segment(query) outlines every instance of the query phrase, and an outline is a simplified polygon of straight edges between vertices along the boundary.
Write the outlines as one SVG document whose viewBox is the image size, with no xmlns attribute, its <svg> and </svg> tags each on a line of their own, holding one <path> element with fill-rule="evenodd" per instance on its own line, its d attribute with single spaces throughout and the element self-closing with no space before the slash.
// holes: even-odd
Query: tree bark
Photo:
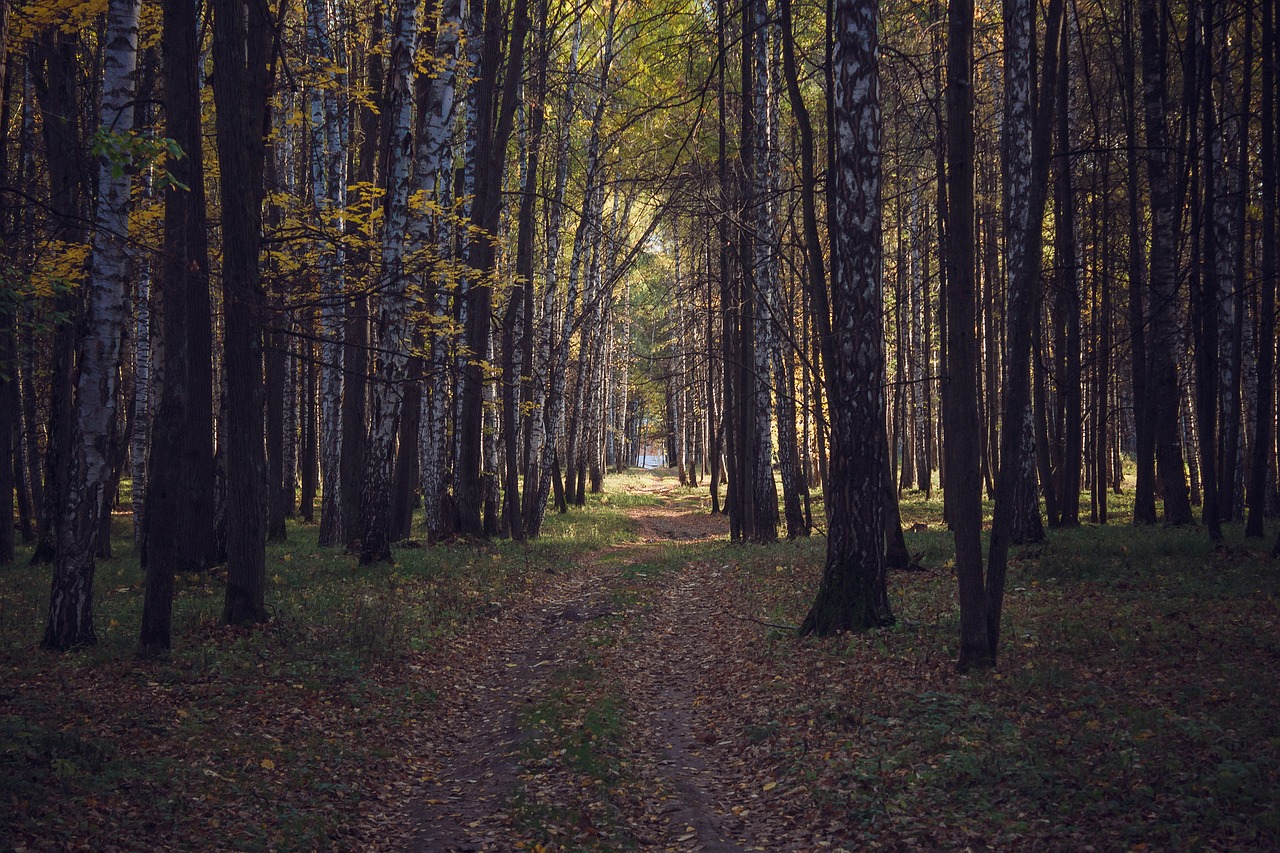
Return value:
<svg viewBox="0 0 1280 853">
<path fill-rule="evenodd" d="M 1152 226 L 1151 233 L 1148 286 L 1149 293 L 1150 371 L 1147 390 L 1151 399 L 1156 461 L 1164 497 L 1164 521 L 1170 525 L 1186 524 L 1192 520 L 1179 431 L 1179 392 L 1176 357 L 1179 350 L 1175 313 L 1178 290 L 1176 271 L 1176 242 L 1181 226 L 1180 210 L 1176 204 L 1171 143 L 1167 127 L 1166 54 L 1162 22 L 1168 18 L 1167 0 L 1139 0 L 1139 20 L 1141 29 L 1146 152 Z"/>
<path fill-rule="evenodd" d="M 106 153 L 98 162 L 99 188 L 92 239 L 92 257 L 75 396 L 67 489 L 58 523 L 50 602 L 43 646 L 57 651 L 97 642 L 92 620 L 94 572 L 104 506 L 110 501 L 111 455 L 118 398 L 118 375 L 128 316 L 129 282 L 128 246 L 131 175 L 127 166 Z M 99 141 L 111 150 L 111 141 L 132 130 L 140 2 L 136 0 L 113 0 L 108 6 L 104 45 L 104 72 L 101 101 Z"/>
<path fill-rule="evenodd" d="M 81 110 L 77 91 L 78 83 L 77 35 L 51 28 L 33 45 L 31 71 L 40 109 L 48 173 L 49 207 L 54 219 L 52 235 L 69 243 L 83 242 L 87 194 L 83 185 L 89 168 L 82 160 L 84 150 L 77 121 Z M 50 365 L 47 442 L 44 457 L 43 487 L 40 499 L 37 541 L 30 563 L 37 565 L 54 561 L 58 525 L 70 485 L 69 474 L 75 416 L 73 408 L 74 367 L 78 327 L 83 301 L 79 292 L 66 290 L 53 297 L 53 307 L 58 317 L 54 324 Z M 38 453 L 30 461 L 34 468 Z"/>
<path fill-rule="evenodd" d="M 955 566 L 959 589 L 960 617 L 960 652 L 957 666 L 961 671 L 995 666 L 995 652 L 989 636 L 989 607 L 982 560 L 981 532 L 982 520 L 980 454 L 981 426 L 978 412 L 975 266 L 974 261 L 974 179 L 972 46 L 974 6 L 971 0 L 953 0 L 948 7 L 947 78 L 946 94 L 948 219 L 945 246 L 947 285 L 947 377 L 944 382 L 944 412 L 947 508 L 946 515 L 955 537 Z"/>
<path fill-rule="evenodd" d="M 873 0 L 835 0 L 833 11 L 833 131 L 839 142 L 832 166 L 832 219 L 841 226 L 832 233 L 832 327 L 839 336 L 832 363 L 827 365 L 828 394 L 831 401 L 831 473 L 828 504 L 829 525 L 827 555 L 818 594 L 799 631 L 803 634 L 829 635 L 846 630 L 861 630 L 893 623 L 888 600 L 884 547 L 884 502 L 885 474 L 882 300 L 881 263 L 881 178 L 877 3 Z"/>
<path fill-rule="evenodd" d="M 1137 116 L 1139 108 L 1136 92 L 1135 0 L 1128 0 L 1124 6 L 1123 64 L 1124 112 L 1126 143 L 1126 182 L 1128 213 L 1128 270 L 1127 311 L 1130 342 L 1131 380 L 1134 413 L 1136 478 L 1133 519 L 1134 525 L 1156 523 L 1153 409 L 1149 391 L 1150 358 L 1147 343 L 1147 309 L 1144 299 L 1146 287 L 1144 270 L 1145 266 L 1139 179 L 1139 157 L 1140 143 L 1137 132 Z"/>
<path fill-rule="evenodd" d="M 322 487 L 318 541 L 323 547 L 341 544 L 343 536 L 341 509 L 341 472 L 344 380 L 343 363 L 343 306 L 340 295 L 343 283 L 343 254 L 334 234 L 318 248 L 321 302 L 319 328 L 321 340 L 320 366 L 311 368 L 313 375 L 318 369 L 319 410 L 316 442 Z M 329 227 L 345 202 L 345 180 L 337 92 L 316 88 L 309 93 L 311 202 L 318 221 Z M 333 63 L 334 57 L 327 4 L 319 0 L 307 0 L 307 40 L 310 51 L 319 63 Z"/>
<path fill-rule="evenodd" d="M 167 165 L 174 180 L 189 189 L 171 185 L 165 189 L 164 242 L 156 280 L 161 368 L 159 390 L 147 462 L 148 477 L 142 542 L 146 581 L 138 654 L 143 658 L 162 654 L 170 648 L 173 580 L 176 573 L 201 571 L 213 549 L 213 422 L 210 304 L 206 217 L 200 119 L 199 54 L 195 8 L 184 0 L 168 0 L 164 6 L 162 40 L 165 131 L 187 154 Z"/>
<path fill-rule="evenodd" d="M 1261 538 L 1264 534 L 1264 517 L 1266 512 L 1273 423 L 1275 415 L 1274 385 L 1277 228 L 1276 64 L 1278 60 L 1275 13 L 1275 0 L 1262 0 L 1261 89 L 1260 165 L 1262 202 L 1259 330 L 1258 339 L 1258 376 L 1253 433 L 1253 454 L 1251 462 L 1248 515 L 1245 532 L 1247 536 Z"/>
<path fill-rule="evenodd" d="M 511 133 L 519 89 L 517 82 L 523 72 L 525 39 L 529 27 L 528 0 L 514 0 L 505 79 L 500 80 L 502 11 L 499 0 L 487 0 L 484 23 L 483 59 L 475 82 L 477 103 L 476 128 L 477 137 L 475 198 L 472 204 L 470 224 L 484 234 L 497 235 L 501 210 L 501 192 L 506 162 L 506 146 Z M 483 360 L 491 352 L 492 278 L 496 262 L 495 248 L 489 239 L 471 240 L 467 262 L 474 279 L 466 293 L 465 347 L 474 355 L 463 367 L 459 420 L 456 427 L 460 435 L 459 455 L 454 479 L 460 531 L 468 535 L 486 536 L 481 513 L 485 502 L 483 446 L 483 408 L 486 381 Z"/>
<path fill-rule="evenodd" d="M 225 313 L 224 356 L 228 408 L 227 429 L 227 585 L 222 618 L 228 625 L 266 622 L 265 603 L 265 476 L 263 399 L 262 328 L 266 310 L 259 266 L 262 226 L 263 175 L 269 82 L 268 64 L 275 27 L 265 3 L 242 0 L 213 0 L 214 99 L 217 110 L 217 147 L 219 160 L 223 232 L 222 294 Z"/>
<path fill-rule="evenodd" d="M 1028 0 L 1006 0 L 1004 11 L 1005 40 L 1004 175 L 1003 186 L 1006 221 L 1008 292 L 1006 311 L 1006 372 L 999 473 L 987 570 L 990 651 L 994 662 L 997 654 L 1002 591 L 1009 542 L 1036 542 L 1044 538 L 1039 511 L 1030 378 L 1032 331 L 1039 322 L 1038 311 L 1041 249 L 1049 154 L 1050 127 L 1058 89 L 1056 53 L 1064 6 L 1061 2 L 1050 4 L 1040 103 L 1032 103 L 1034 11 Z"/>
<path fill-rule="evenodd" d="M 1057 269 L 1057 287 L 1055 302 L 1059 334 L 1055 347 L 1059 409 L 1055 481 L 1051 486 L 1057 489 L 1060 514 L 1057 522 L 1064 527 L 1079 527 L 1080 482 L 1083 454 L 1082 395 L 1080 341 L 1080 265 L 1076 225 L 1075 197 L 1072 181 L 1072 148 L 1069 111 L 1070 55 L 1067 41 L 1068 27 L 1063 25 L 1059 58 L 1061 65 L 1056 82 L 1060 107 L 1057 111 L 1058 154 L 1055 170 L 1055 262 Z M 1042 99 L 1049 96 L 1041 92 Z"/>
<path fill-rule="evenodd" d="M 414 66 L 413 56 L 417 40 L 417 0 L 398 0 L 391 35 L 391 49 L 384 102 L 385 118 L 382 146 L 385 158 L 385 184 L 376 341 L 379 353 L 370 404 L 370 426 L 361 494 L 360 563 L 391 562 L 391 493 L 396 433 L 407 376 L 409 335 L 409 303 L 404 261 L 413 147 L 411 74 Z"/>
</svg>

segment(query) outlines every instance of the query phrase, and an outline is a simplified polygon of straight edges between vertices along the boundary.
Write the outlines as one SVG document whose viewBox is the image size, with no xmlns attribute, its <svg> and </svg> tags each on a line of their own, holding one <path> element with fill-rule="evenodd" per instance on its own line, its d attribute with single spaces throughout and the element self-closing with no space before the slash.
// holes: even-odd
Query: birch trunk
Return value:
<svg viewBox="0 0 1280 853">
<path fill-rule="evenodd" d="M 598 93 L 587 143 L 586 176 L 583 207 L 575 233 L 563 311 L 548 368 L 549 372 L 545 437 L 536 492 L 527 515 L 529 536 L 536 536 L 540 531 L 557 461 L 557 439 L 564 423 L 566 403 L 565 396 L 570 337 L 577 310 L 579 277 L 593 221 L 601 204 L 601 132 L 606 109 L 611 66 L 614 58 L 614 30 L 616 19 L 616 0 L 610 0 L 604 43 L 602 49 Z M 550 213 L 555 222 L 562 206 L 564 180 L 558 171 L 556 193 Z M 566 121 L 560 150 L 566 154 L 559 159 L 558 168 L 567 174 L 568 164 L 569 129 Z M 549 246 L 547 290 L 554 288 L 554 267 L 556 259 Z M 549 241 L 554 240 L 558 250 L 559 228 L 549 228 Z M 565 118 L 573 115 L 572 96 L 566 102 Z M 581 33 L 575 33 L 576 48 Z"/>
<path fill-rule="evenodd" d="M 877 60 L 877 3 L 872 0 L 835 0 L 833 8 L 832 103 L 837 154 L 832 163 L 832 220 L 840 226 L 832 233 L 832 328 L 836 335 L 834 361 L 826 366 L 831 410 L 831 475 L 829 485 L 829 531 L 826 561 L 819 592 L 799 631 L 824 635 L 891 624 L 884 553 L 884 422 L 881 251 L 880 105 Z"/>
<path fill-rule="evenodd" d="M 535 538 L 540 532 L 549 491 L 550 465 L 545 458 L 549 452 L 554 457 L 556 436 L 560 428 L 560 420 L 553 417 L 552 409 L 559 403 L 563 415 L 564 363 L 552 359 L 568 329 L 567 323 L 575 310 L 576 295 L 566 297 L 566 304 L 562 313 L 556 310 L 561 235 L 568 176 L 572 121 L 576 113 L 575 91 L 582 37 L 582 27 L 580 18 L 575 25 L 563 105 L 557 130 L 556 171 L 554 189 L 546 207 L 546 252 L 542 315 L 544 328 L 539 338 L 535 367 L 533 412 L 529 435 L 529 463 L 522 510 L 526 535 Z"/>
<path fill-rule="evenodd" d="M 419 103 L 417 152 L 415 156 L 414 193 L 421 193 L 423 204 L 438 204 L 438 210 L 448 210 L 452 175 L 451 136 L 455 115 L 457 73 L 462 15 L 462 0 L 445 0 L 442 7 L 434 54 L 442 63 L 440 73 L 423 92 L 424 100 Z M 428 369 L 430 385 L 425 401 L 421 445 L 422 457 L 420 465 L 427 541 L 438 542 L 452 529 L 452 512 L 447 511 L 445 485 L 448 462 L 447 420 L 449 396 L 449 348 L 451 338 L 441 322 L 450 315 L 448 289 L 439 284 L 443 276 L 431 266 L 431 281 L 437 282 L 431 302 L 432 328 Z M 444 259 L 448 228 L 437 212 L 413 217 L 409 226 L 409 257 L 434 245 L 440 260 Z M 425 229 L 435 229 L 434 236 Z"/>
<path fill-rule="evenodd" d="M 75 421 L 68 476 L 68 487 L 58 519 L 51 595 L 43 646 L 59 650 L 96 643 L 92 614 L 95 558 L 111 472 L 110 455 L 117 404 L 118 371 L 128 315 L 129 283 L 128 243 L 131 176 L 128 166 L 107 155 L 99 161 L 99 189 L 92 240 L 92 258 L 85 316 L 86 333 L 81 347 L 73 413 Z M 108 7 L 104 46 L 104 72 L 101 102 L 101 140 L 118 138 L 132 129 L 140 2 L 136 0 L 113 0 Z"/>
<path fill-rule="evenodd" d="M 387 154 L 376 339 L 380 355 L 370 400 L 371 423 L 361 499 L 360 564 L 391 561 L 391 490 L 396 431 L 407 373 L 409 339 L 409 300 L 404 266 L 411 161 L 413 152 L 411 76 L 417 39 L 418 0 L 398 0 L 391 38 L 391 48 L 385 96 L 386 126 L 384 149 Z"/>
<path fill-rule="evenodd" d="M 753 290 L 750 295 L 753 323 L 751 399 L 754 403 L 750 440 L 756 445 L 749 457 L 756 467 L 751 476 L 753 487 L 751 514 L 753 541 L 764 543 L 776 541 L 778 533 L 778 495 L 772 467 L 773 448 L 772 437 L 773 404 L 771 390 L 775 313 L 778 285 L 778 240 L 773 199 L 774 167 L 770 152 L 773 145 L 770 123 L 771 108 L 768 13 L 766 0 L 753 0 L 752 11 L 754 80 L 753 85 L 753 168 L 754 234 L 751 243 L 753 258 Z"/>
<path fill-rule="evenodd" d="M 319 369 L 319 413 L 318 440 L 321 494 L 319 545 L 340 545 L 342 537 L 340 509 L 341 405 L 343 390 L 342 304 L 341 299 L 343 261 L 339 242 L 327 240 L 319 246 L 321 365 Z M 345 194 L 345 178 L 342 172 L 340 127 L 335 77 L 331 75 L 325 88 L 314 88 L 309 95 L 310 138 L 309 142 L 312 206 L 318 221 L 336 232 L 340 227 L 340 212 Z M 330 36 L 330 21 L 324 0 L 307 0 L 307 36 L 311 53 L 318 63 L 334 63 L 334 52 Z"/>
<path fill-rule="evenodd" d="M 152 405 L 151 319 L 151 283 L 150 266 L 148 265 L 139 273 L 136 291 L 135 314 L 134 394 L 134 427 L 131 442 L 131 500 L 134 518 L 135 547 L 141 549 L 145 524 L 145 497 L 147 485 L 147 456 L 149 445 Z"/>
<path fill-rule="evenodd" d="M 1037 16 L 1028 0 L 1005 0 L 1005 135 L 1001 142 L 1005 156 L 1004 192 L 1006 247 L 1005 263 L 1010 282 L 1005 313 L 1005 396 L 1001 419 L 1000 467 L 987 561 L 986 596 L 986 651 L 993 666 L 1000 650 L 1000 626 L 1010 542 L 1037 542 L 1044 537 L 1036 485 L 1036 443 L 1032 406 L 1032 335 L 1038 324 L 1039 274 L 1052 114 L 1054 109 L 1065 109 L 1065 104 L 1056 104 L 1059 34 L 1065 4 L 1058 0 L 1049 7 L 1039 105 L 1032 106 L 1032 59 Z"/>
</svg>

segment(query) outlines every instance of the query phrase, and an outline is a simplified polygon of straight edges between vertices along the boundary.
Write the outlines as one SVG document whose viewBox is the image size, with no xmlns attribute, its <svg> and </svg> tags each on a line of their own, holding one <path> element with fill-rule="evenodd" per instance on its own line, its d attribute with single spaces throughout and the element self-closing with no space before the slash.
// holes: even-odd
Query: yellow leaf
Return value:
<svg viewBox="0 0 1280 853">
<path fill-rule="evenodd" d="M 768 791 L 772 790 L 777 787 L 777 781 L 771 781 L 763 785 L 763 791 Z"/>
<path fill-rule="evenodd" d="M 273 760 L 269 759 L 263 759 L 261 762 L 261 768 L 268 770 L 275 770 L 275 764 Z"/>
</svg>

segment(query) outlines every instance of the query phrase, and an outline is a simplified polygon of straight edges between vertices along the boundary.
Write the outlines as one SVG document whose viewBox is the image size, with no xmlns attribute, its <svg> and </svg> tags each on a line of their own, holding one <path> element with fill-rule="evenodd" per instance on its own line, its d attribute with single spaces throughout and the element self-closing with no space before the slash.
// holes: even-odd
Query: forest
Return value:
<svg viewBox="0 0 1280 853">
<path fill-rule="evenodd" d="M 1266 849 L 1280 844 L 1280 554 L 1277 395 L 1277 3 L 1272 0 L 0 0 L 0 842 L 17 849 L 828 849 L 975 847 Z"/>
</svg>

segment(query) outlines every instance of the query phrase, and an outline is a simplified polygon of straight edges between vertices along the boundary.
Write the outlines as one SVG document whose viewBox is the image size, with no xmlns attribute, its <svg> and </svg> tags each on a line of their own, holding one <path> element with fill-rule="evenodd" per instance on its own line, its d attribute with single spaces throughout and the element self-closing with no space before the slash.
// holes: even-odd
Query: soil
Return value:
<svg viewBox="0 0 1280 853">
<path fill-rule="evenodd" d="M 735 733 L 721 731 L 715 709 L 736 687 L 724 681 L 726 649 L 741 648 L 758 627 L 743 624 L 729 613 L 735 588 L 727 572 L 705 562 L 694 562 L 641 580 L 644 607 L 625 608 L 617 604 L 628 566 L 638 565 L 667 545 L 727 539 L 727 520 L 707 513 L 671 480 L 656 480 L 648 489 L 660 502 L 628 512 L 639 540 L 598 554 L 565 571 L 550 574 L 537 597 L 494 617 L 482 642 L 462 642 L 422 676 L 450 686 L 441 692 L 438 725 L 428 745 L 425 780 L 407 804 L 405 818 L 411 828 L 405 850 L 482 851 L 534 847 L 514 824 L 511 806 L 522 785 L 520 750 L 530 733 L 521 728 L 521 712 L 546 690 L 548 675 L 573 666 L 585 647 L 579 635 L 595 621 L 615 617 L 623 621 L 629 653 L 602 657 L 608 678 L 625 692 L 629 764 L 643 794 L 625 799 L 619 821 L 629 846 L 651 849 L 722 851 L 794 848 L 750 819 L 759 807 L 759 780 L 745 779 Z M 586 832 L 562 845 L 568 849 L 604 846 L 584 816 Z"/>
</svg>

